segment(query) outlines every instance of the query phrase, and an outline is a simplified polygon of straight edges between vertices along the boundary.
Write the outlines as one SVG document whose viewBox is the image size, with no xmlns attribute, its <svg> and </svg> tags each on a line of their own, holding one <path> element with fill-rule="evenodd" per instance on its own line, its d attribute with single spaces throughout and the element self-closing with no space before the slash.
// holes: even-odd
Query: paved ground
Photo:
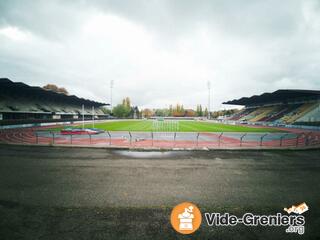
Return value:
<svg viewBox="0 0 320 240">
<path fill-rule="evenodd" d="M 320 181 L 320 150 L 300 151 L 239 151 L 145 152 L 113 151 L 109 149 L 63 148 L 0 145 L 0 239 L 154 239 L 319 239 L 320 209 Z M 291 205 L 305 201 L 310 206 L 310 211 L 306 212 L 306 235 L 289 234 L 285 233 L 285 227 L 219 227 L 209 228 L 203 223 L 200 229 L 192 236 L 185 236 L 175 233 L 170 226 L 169 218 L 172 207 L 183 201 L 193 201 L 202 211 L 225 212 L 240 215 L 248 211 L 259 214 L 274 214 Z"/>
</svg>

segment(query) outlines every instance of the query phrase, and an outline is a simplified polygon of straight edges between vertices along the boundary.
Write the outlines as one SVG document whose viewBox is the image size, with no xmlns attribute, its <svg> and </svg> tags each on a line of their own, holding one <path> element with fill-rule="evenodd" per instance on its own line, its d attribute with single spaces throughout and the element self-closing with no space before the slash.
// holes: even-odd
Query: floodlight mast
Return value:
<svg viewBox="0 0 320 240">
<path fill-rule="evenodd" d="M 112 113 L 113 106 L 112 103 L 112 93 L 114 84 L 114 80 L 111 80 L 110 83 L 110 106 L 111 110 L 110 108 L 111 112 Z"/>
<path fill-rule="evenodd" d="M 208 113 L 207 118 L 210 119 L 210 109 L 211 95 L 211 82 L 209 81 L 207 82 L 208 92 Z"/>
<path fill-rule="evenodd" d="M 92 106 L 92 126 L 94 129 L 95 125 L 93 124 L 95 124 L 94 120 L 95 122 L 95 113 L 94 106 Z"/>
<path fill-rule="evenodd" d="M 82 129 L 84 129 L 84 106 L 82 103 Z"/>
</svg>

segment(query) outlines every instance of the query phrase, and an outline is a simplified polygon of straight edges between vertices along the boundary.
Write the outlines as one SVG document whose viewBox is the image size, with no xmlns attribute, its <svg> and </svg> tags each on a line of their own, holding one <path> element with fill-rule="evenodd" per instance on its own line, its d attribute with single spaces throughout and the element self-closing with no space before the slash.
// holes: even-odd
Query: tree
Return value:
<svg viewBox="0 0 320 240">
<path fill-rule="evenodd" d="M 199 115 L 198 116 L 202 117 L 203 115 L 202 105 L 200 103 L 199 108 Z"/>
<path fill-rule="evenodd" d="M 208 114 L 208 110 L 206 106 L 204 113 L 204 117 L 205 115 L 207 118 Z"/>
<path fill-rule="evenodd" d="M 180 117 L 184 116 L 184 113 L 183 106 L 179 104 L 175 104 L 177 105 L 173 108 L 173 111 L 172 116 L 176 117 Z"/>
<path fill-rule="evenodd" d="M 141 116 L 139 108 L 136 106 L 134 107 L 132 107 L 131 110 L 130 114 L 134 119 L 139 118 L 141 118 Z"/>
<path fill-rule="evenodd" d="M 131 102 L 129 97 L 127 97 L 122 100 L 122 105 L 127 106 L 125 107 L 131 108 Z"/>
<path fill-rule="evenodd" d="M 128 118 L 131 114 L 133 117 L 133 110 L 131 106 L 131 102 L 129 97 L 127 97 L 122 100 L 122 104 L 119 104 L 113 108 L 113 112 L 114 116 L 121 118 Z"/>
<path fill-rule="evenodd" d="M 131 102 L 129 97 L 126 97 L 125 99 L 125 103 L 126 107 L 131 108 Z"/>
<path fill-rule="evenodd" d="M 51 91 L 58 93 L 61 93 L 67 95 L 69 94 L 67 90 L 63 87 L 60 87 L 60 88 L 54 84 L 48 84 L 44 86 L 43 85 L 43 89 Z"/>
<path fill-rule="evenodd" d="M 169 112 L 168 116 L 173 116 L 173 106 L 171 104 L 169 107 Z"/>
<path fill-rule="evenodd" d="M 185 116 L 188 117 L 192 117 L 196 116 L 196 112 L 192 109 L 189 109 L 185 110 Z"/>
<path fill-rule="evenodd" d="M 124 118 L 129 116 L 130 112 L 131 109 L 128 109 L 125 105 L 121 104 L 119 104 L 114 107 L 112 113 L 113 111 L 113 115 L 119 118 Z"/>
<path fill-rule="evenodd" d="M 156 109 L 155 111 L 155 115 L 161 117 L 165 117 L 165 113 L 166 115 L 165 110 L 166 109 Z"/>
<path fill-rule="evenodd" d="M 198 117 L 202 117 L 203 115 L 202 105 L 200 104 L 201 105 L 197 105 L 196 112 L 196 114 Z"/>
<path fill-rule="evenodd" d="M 102 107 L 101 109 L 104 114 L 109 114 L 110 115 L 111 114 L 111 110 L 105 107 Z"/>
<path fill-rule="evenodd" d="M 67 95 L 70 93 L 65 89 L 67 88 L 62 87 L 60 89 L 59 87 L 58 93 L 61 93 Z"/>
<path fill-rule="evenodd" d="M 145 109 L 142 111 L 143 117 L 148 118 L 152 117 L 153 115 L 153 111 L 149 109 Z"/>
</svg>

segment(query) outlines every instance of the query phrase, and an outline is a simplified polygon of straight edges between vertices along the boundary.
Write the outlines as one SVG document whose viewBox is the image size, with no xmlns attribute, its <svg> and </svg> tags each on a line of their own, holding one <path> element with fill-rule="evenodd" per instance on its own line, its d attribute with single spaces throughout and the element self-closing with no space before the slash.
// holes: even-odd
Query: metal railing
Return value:
<svg viewBox="0 0 320 240">
<path fill-rule="evenodd" d="M 153 148 L 273 148 L 296 147 L 311 147 L 320 146 L 320 132 L 284 133 L 250 133 L 228 132 L 152 132 L 108 131 L 98 134 L 70 135 L 63 135 L 58 132 L 45 130 L 29 129 L 15 129 L 13 130 L 0 130 L 0 141 L 3 143 L 8 143 L 52 145 L 85 145 L 107 147 Z"/>
</svg>

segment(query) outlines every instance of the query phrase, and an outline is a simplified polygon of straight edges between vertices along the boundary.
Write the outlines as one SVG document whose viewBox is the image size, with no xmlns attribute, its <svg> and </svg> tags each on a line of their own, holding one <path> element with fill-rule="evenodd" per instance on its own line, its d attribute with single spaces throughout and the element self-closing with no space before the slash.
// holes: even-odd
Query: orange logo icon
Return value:
<svg viewBox="0 0 320 240">
<path fill-rule="evenodd" d="M 188 202 L 184 202 L 174 207 L 171 213 L 171 224 L 176 231 L 182 234 L 190 234 L 194 232 L 200 227 L 202 219 L 201 213 L 199 209 L 195 204 Z"/>
</svg>

